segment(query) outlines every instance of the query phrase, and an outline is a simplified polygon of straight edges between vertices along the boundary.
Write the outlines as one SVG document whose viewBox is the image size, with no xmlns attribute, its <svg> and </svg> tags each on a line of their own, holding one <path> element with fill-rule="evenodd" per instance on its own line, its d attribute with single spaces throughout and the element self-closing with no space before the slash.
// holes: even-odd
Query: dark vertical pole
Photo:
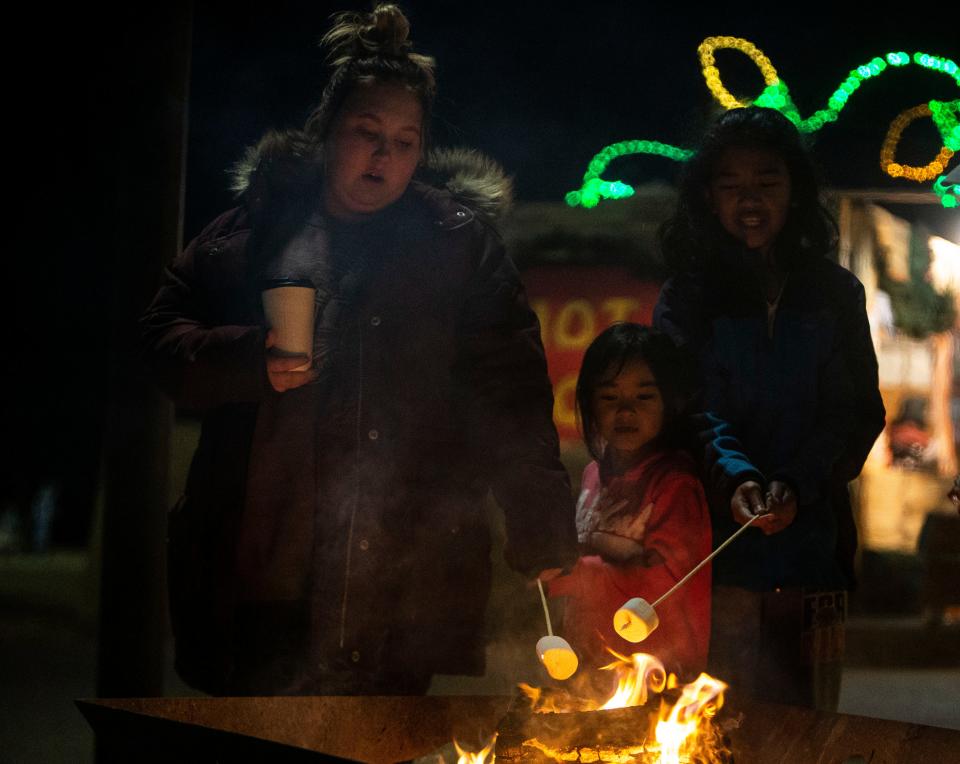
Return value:
<svg viewBox="0 0 960 764">
<path fill-rule="evenodd" d="M 192 14 L 192 2 L 122 6 L 99 37 L 98 66 L 90 92 L 95 123 L 93 155 L 103 193 L 97 217 L 106 268 L 112 288 L 110 314 L 109 399 L 104 432 L 102 479 L 103 512 L 97 693 L 101 698 L 162 695 L 166 624 L 164 548 L 171 407 L 141 374 L 136 356 L 137 320 L 158 286 L 162 266 L 170 261 L 180 247 Z M 101 744 L 97 757 L 104 761 L 106 750 Z"/>
</svg>

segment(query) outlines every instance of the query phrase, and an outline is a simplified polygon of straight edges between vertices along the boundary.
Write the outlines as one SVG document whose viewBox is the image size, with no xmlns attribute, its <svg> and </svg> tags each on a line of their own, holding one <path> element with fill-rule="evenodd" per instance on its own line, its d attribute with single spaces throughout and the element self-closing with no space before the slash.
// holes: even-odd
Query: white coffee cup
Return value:
<svg viewBox="0 0 960 764">
<path fill-rule="evenodd" d="M 271 352 L 284 356 L 301 355 L 307 356 L 307 362 L 293 370 L 304 371 L 310 368 L 312 361 L 315 312 L 315 289 L 309 281 L 268 281 L 262 292 L 263 306 L 267 327 L 276 333 L 276 342 Z"/>
</svg>

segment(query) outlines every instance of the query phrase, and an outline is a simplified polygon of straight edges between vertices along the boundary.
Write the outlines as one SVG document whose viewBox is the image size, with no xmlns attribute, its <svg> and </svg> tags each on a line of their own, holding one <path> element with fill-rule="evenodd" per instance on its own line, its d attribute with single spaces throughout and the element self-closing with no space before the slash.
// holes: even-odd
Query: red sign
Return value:
<svg viewBox="0 0 960 764">
<path fill-rule="evenodd" d="M 598 334 L 613 323 L 627 321 L 649 324 L 660 289 L 660 283 L 639 280 L 624 267 L 603 267 L 543 266 L 524 271 L 523 278 L 531 306 L 538 315 L 555 397 L 554 418 L 561 441 L 579 440 L 575 410 L 575 394 L 576 382 L 584 352 Z"/>
</svg>

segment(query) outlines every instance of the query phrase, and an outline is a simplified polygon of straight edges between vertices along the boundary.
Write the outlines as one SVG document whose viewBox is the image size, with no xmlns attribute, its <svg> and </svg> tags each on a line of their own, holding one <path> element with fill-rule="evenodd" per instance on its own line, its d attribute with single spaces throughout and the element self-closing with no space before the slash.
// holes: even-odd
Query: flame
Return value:
<svg viewBox="0 0 960 764">
<path fill-rule="evenodd" d="M 466 751 L 460 746 L 456 740 L 452 741 L 459 758 L 456 764 L 493 764 L 497 756 L 493 751 L 497 736 L 495 733 L 486 746 L 479 751 L 475 752 Z"/>
<path fill-rule="evenodd" d="M 532 709 L 535 709 L 541 698 L 543 693 L 541 689 L 530 685 L 521 681 L 517 686 L 526 697 L 530 700 Z"/>
<path fill-rule="evenodd" d="M 656 727 L 656 739 L 660 747 L 659 764 L 679 764 L 690 754 L 696 751 L 703 753 L 703 748 L 713 748 L 715 732 L 711 725 L 702 724 L 703 720 L 712 718 L 723 705 L 723 693 L 728 685 L 702 672 L 695 681 L 683 687 L 680 697 L 664 719 L 662 709 L 661 718 Z"/>
<path fill-rule="evenodd" d="M 619 673 L 618 687 L 614 694 L 600 709 L 604 710 L 644 705 L 647 701 L 648 688 L 657 693 L 662 692 L 667 683 L 667 674 L 661 661 L 652 655 L 641 653 L 635 653 L 629 658 L 609 650 L 618 659 L 601 670 L 615 670 Z"/>
<path fill-rule="evenodd" d="M 659 716 L 651 718 L 647 730 L 637 730 L 637 742 L 629 745 L 598 747 L 596 742 L 579 746 L 556 748 L 554 743 L 548 743 L 534 738 L 524 741 L 523 746 L 535 749 L 559 764 L 638 764 L 642 762 L 656 762 L 660 764 L 680 764 L 684 762 L 716 762 L 724 760 L 724 748 L 720 733 L 711 720 L 722 707 L 727 684 L 702 672 L 696 680 L 682 687 L 677 701 L 671 706 L 665 698 L 661 698 Z M 628 657 L 610 650 L 616 660 L 602 669 L 615 671 L 618 676 L 618 688 L 604 704 L 567 695 L 555 695 L 525 684 L 519 687 L 527 695 L 535 712 L 589 711 L 614 709 L 646 705 L 649 692 L 661 694 L 666 690 L 674 690 L 680 686 L 675 675 L 667 674 L 661 661 L 652 655 L 636 653 Z M 462 758 L 457 764 L 482 764 L 482 761 L 466 760 Z"/>
</svg>

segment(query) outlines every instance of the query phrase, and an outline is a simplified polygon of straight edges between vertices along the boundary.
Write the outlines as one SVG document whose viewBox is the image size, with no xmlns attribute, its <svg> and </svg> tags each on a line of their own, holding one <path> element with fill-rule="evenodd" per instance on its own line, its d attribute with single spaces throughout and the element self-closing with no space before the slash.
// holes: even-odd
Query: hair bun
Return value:
<svg viewBox="0 0 960 764">
<path fill-rule="evenodd" d="M 350 60 L 374 57 L 399 58 L 409 55 L 412 45 L 408 38 L 410 30 L 410 23 L 398 6 L 391 4 L 380 4 L 371 13 L 342 12 L 334 16 L 334 27 L 321 39 L 321 45 L 330 48 L 329 57 L 333 66 L 341 66 Z"/>
<path fill-rule="evenodd" d="M 375 39 L 380 43 L 382 54 L 390 56 L 399 56 L 405 54 L 413 45 L 408 39 L 410 31 L 410 24 L 406 17 L 396 5 L 388 4 L 377 6 L 372 13 L 373 23 L 370 33 L 371 38 Z"/>
</svg>

